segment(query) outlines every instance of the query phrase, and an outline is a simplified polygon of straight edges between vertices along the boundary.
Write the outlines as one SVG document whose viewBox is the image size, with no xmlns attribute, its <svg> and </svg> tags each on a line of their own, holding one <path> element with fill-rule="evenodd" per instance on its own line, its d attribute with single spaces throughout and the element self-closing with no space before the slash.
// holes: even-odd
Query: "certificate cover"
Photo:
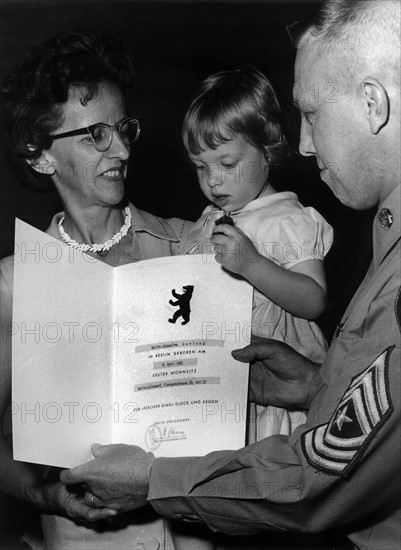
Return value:
<svg viewBox="0 0 401 550">
<path fill-rule="evenodd" d="M 252 288 L 248 283 L 224 270 L 211 255 L 193 255 L 159 258 L 113 267 L 74 249 L 17 219 L 14 282 L 12 354 L 12 398 L 14 459 L 62 467 L 72 467 L 91 459 L 90 447 L 93 442 L 136 444 L 159 456 L 202 455 L 213 450 L 234 449 L 244 446 L 248 379 L 248 368 L 231 357 L 231 351 L 249 343 L 251 330 Z"/>
</svg>

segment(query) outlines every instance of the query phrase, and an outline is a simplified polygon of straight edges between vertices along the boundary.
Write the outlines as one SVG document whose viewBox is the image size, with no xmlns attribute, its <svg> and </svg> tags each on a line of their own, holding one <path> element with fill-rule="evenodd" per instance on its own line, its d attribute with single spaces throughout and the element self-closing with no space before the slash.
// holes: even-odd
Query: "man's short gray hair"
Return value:
<svg viewBox="0 0 401 550">
<path fill-rule="evenodd" d="M 399 83 L 400 77 L 400 22 L 401 4 L 400 0 L 327 0 L 322 6 L 319 12 L 313 19 L 291 34 L 296 47 L 300 47 L 308 41 L 318 42 L 321 55 L 339 56 L 342 61 L 340 70 L 356 75 L 355 67 L 367 64 L 383 72 L 390 70 L 395 81 Z"/>
</svg>

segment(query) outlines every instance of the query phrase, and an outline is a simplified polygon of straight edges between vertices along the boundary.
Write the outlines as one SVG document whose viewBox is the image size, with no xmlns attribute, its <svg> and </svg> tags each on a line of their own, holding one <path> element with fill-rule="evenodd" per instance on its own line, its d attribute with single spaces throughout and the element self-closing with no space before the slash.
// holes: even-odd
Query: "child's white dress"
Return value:
<svg viewBox="0 0 401 550">
<path fill-rule="evenodd" d="M 333 231 L 331 227 L 319 213 L 311 207 L 304 207 L 294 192 L 280 192 L 255 199 L 240 211 L 231 213 L 235 226 L 243 231 L 251 240 L 259 252 L 281 266 L 290 268 L 301 262 L 308 260 L 323 260 L 332 245 Z M 326 352 L 327 346 L 324 336 L 316 324 L 305 319 L 294 316 L 283 309 L 255 289 L 253 304 L 252 333 L 263 337 L 276 339 L 285 342 L 313 361 L 321 362 Z M 288 411 L 273 406 L 265 407 L 258 406 L 251 408 L 248 429 L 248 444 L 277 433 L 290 435 L 296 427 L 304 422 L 305 416 L 302 411 Z M 193 227 L 181 248 L 182 254 L 214 253 L 210 238 L 216 222 L 225 212 L 210 204 Z M 247 261 L 253 261 L 250 254 Z"/>
</svg>

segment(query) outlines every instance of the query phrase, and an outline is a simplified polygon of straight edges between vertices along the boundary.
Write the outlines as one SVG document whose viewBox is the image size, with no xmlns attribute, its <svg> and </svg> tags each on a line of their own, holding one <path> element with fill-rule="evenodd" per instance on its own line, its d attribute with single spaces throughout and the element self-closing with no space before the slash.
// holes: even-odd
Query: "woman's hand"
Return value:
<svg viewBox="0 0 401 550">
<path fill-rule="evenodd" d="M 94 508 L 90 505 L 86 503 L 83 489 L 77 490 L 76 486 L 66 486 L 59 481 L 33 488 L 27 489 L 27 500 L 46 512 L 53 513 L 84 522 L 91 522 L 109 518 L 116 515 L 116 511 L 105 508 L 96 507 L 96 511 L 94 514 Z"/>
<path fill-rule="evenodd" d="M 214 249 L 216 253 L 216 261 L 232 272 L 240 274 L 245 277 L 250 264 L 258 261 L 261 256 L 252 242 L 240 229 L 227 224 L 222 224 L 215 227 L 212 234 L 211 241 L 214 245 Z"/>
</svg>

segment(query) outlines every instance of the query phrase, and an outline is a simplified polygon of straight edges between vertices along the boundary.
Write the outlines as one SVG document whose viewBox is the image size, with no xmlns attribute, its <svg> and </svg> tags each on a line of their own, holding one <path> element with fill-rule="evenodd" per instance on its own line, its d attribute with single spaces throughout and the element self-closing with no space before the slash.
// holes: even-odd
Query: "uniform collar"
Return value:
<svg viewBox="0 0 401 550">
<path fill-rule="evenodd" d="M 374 219 L 373 228 L 373 260 L 375 267 L 379 266 L 394 245 L 400 237 L 401 233 L 401 189 L 399 184 L 380 205 Z"/>
<path fill-rule="evenodd" d="M 166 220 L 155 216 L 149 213 L 136 208 L 131 202 L 128 205 L 131 211 L 132 217 L 132 226 L 133 232 L 146 232 L 158 238 L 174 242 L 178 242 L 179 240 L 171 228 Z M 60 212 L 54 216 L 46 232 L 55 238 L 60 240 L 60 235 L 58 229 L 58 221 L 64 216 L 64 212 Z"/>
</svg>

